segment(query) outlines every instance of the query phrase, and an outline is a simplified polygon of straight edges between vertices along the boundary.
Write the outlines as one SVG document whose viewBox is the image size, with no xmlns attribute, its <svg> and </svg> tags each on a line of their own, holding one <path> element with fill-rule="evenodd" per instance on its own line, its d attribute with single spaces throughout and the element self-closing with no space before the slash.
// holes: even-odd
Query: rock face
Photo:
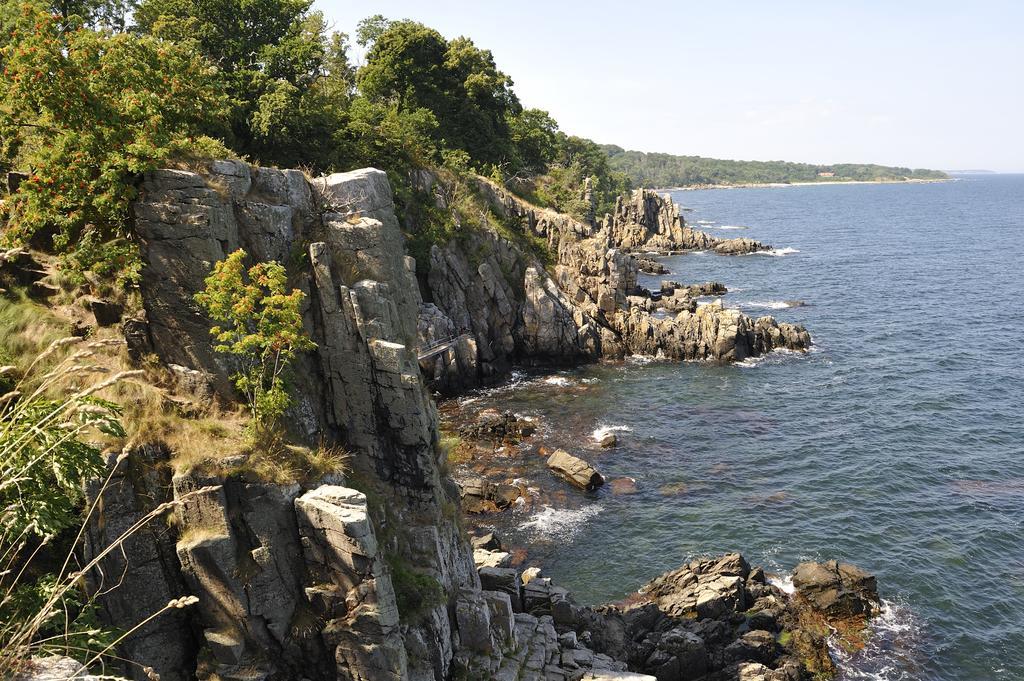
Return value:
<svg viewBox="0 0 1024 681">
<path fill-rule="evenodd" d="M 294 365 L 293 392 L 298 401 L 286 416 L 294 438 L 344 448 L 352 457 L 351 480 L 336 472 L 323 480 L 287 485 L 271 484 L 245 475 L 209 476 L 200 469 L 169 472 L 170 458 L 195 460 L 219 453 L 172 451 L 160 444 L 139 445 L 117 466 L 110 487 L 89 489 L 91 499 L 102 494 L 102 512 L 88 530 L 87 553 L 96 555 L 149 511 L 172 506 L 176 522 L 135 534 L 88 579 L 109 619 L 119 625 L 141 621 L 173 598 L 195 594 L 198 605 L 160 617 L 126 640 L 122 652 L 167 680 L 198 678 L 421 681 L 453 678 L 565 679 L 658 669 L 658 678 L 673 679 L 674 669 L 725 668 L 727 631 L 700 618 L 730 617 L 763 595 L 747 576 L 699 566 L 691 569 L 696 589 L 684 596 L 658 595 L 697 620 L 652 628 L 646 622 L 675 622 L 672 615 L 642 609 L 597 611 L 575 607 L 567 593 L 538 576 L 524 586 L 517 575 L 490 575 L 483 590 L 471 547 L 458 526 L 458 489 L 442 472 L 436 412 L 421 375 L 420 349 L 455 333 L 470 338 L 426 375 L 464 385 L 498 375 L 514 362 L 570 362 L 641 352 L 683 358 L 737 359 L 783 345 L 805 347 L 806 331 L 710 306 L 660 321 L 628 300 L 636 287 L 637 262 L 598 227 L 528 206 L 488 183 L 483 190 L 497 213 L 547 245 L 556 258 L 550 269 L 526 248 L 485 229 L 473 231 L 464 240 L 433 248 L 424 302 L 398 225 L 385 173 L 369 169 L 309 181 L 297 171 L 256 168 L 234 161 L 212 163 L 205 174 L 169 169 L 146 174 L 132 212 L 144 264 L 141 290 L 146 315 L 132 326 L 134 347 L 154 352 L 183 379 L 229 397 L 232 366 L 211 349 L 208 321 L 192 300 L 213 264 L 242 246 L 255 259 L 288 263 L 291 284 L 308 293 L 304 324 L 317 347 Z M 779 668 L 767 642 L 749 636 L 728 655 Z M 557 460 L 559 471 L 592 487 L 601 476 L 567 454 Z M 484 498 L 505 498 L 513 490 L 484 491 Z M 681 226 L 665 223 L 659 234 L 673 236 Z M 518 427 L 499 414 L 494 427 Z M 141 666 L 124 672 L 142 680 Z"/>
<path fill-rule="evenodd" d="M 772 249 L 770 247 L 748 238 L 722 239 L 688 227 L 676 206 L 667 195 L 662 196 L 648 189 L 636 189 L 628 196 L 617 199 L 613 213 L 606 215 L 601 222 L 601 229 L 607 232 L 614 246 L 632 252 L 656 252 L 665 253 L 690 250 L 712 250 L 721 254 L 743 254 Z"/>
<path fill-rule="evenodd" d="M 213 264 L 241 246 L 255 259 L 286 262 L 293 285 L 307 292 L 306 328 L 318 348 L 295 364 L 293 384 L 297 402 L 286 417 L 297 438 L 346 448 L 363 484 L 382 500 L 376 509 L 337 477 L 326 486 L 272 485 L 242 478 L 208 478 L 199 473 L 180 474 L 148 490 L 146 476 L 128 475 L 104 493 L 104 518 L 90 529 L 90 545 L 97 551 L 118 538 L 117 531 L 164 501 L 180 502 L 173 531 L 138 536 L 129 542 L 130 579 L 100 599 L 117 624 L 139 621 L 179 594 L 196 594 L 200 604 L 182 613 L 183 622 L 164 616 L 124 647 L 167 680 L 215 674 L 221 678 L 396 679 L 446 679 L 459 634 L 449 608 L 463 589 L 480 589 L 470 549 L 455 521 L 456 491 L 440 476 L 436 412 L 422 381 L 417 361 L 419 296 L 412 260 L 406 257 L 385 174 L 371 169 L 309 181 L 299 172 L 251 167 L 239 162 L 214 162 L 205 174 L 167 170 L 146 174 L 133 211 L 144 263 L 141 291 L 146 313 L 145 342 L 167 363 L 209 378 L 214 389 L 228 396 L 231 367 L 211 350 L 208 322 L 192 300 Z M 418 602 L 410 593 L 434 584 L 438 597 Z M 379 543 L 374 536 L 382 523 L 390 529 Z M 416 602 L 417 608 L 400 614 L 398 604 Z M 170 451 L 153 468 L 166 471 Z M 402 580 L 394 581 L 391 565 L 401 566 Z M 118 565 L 111 565 L 103 574 L 119 575 Z"/>
<path fill-rule="evenodd" d="M 875 577 L 854 566 L 833 561 L 823 563 L 811 562 L 800 563 L 794 570 L 792 577 L 794 586 L 799 594 L 816 610 L 822 613 L 831 620 L 838 620 L 857 617 L 866 618 L 876 615 L 880 612 L 880 601 Z"/>
<path fill-rule="evenodd" d="M 814 650 L 796 650 L 790 643 L 800 632 L 794 632 L 795 615 L 784 592 L 766 583 L 762 569 L 752 569 L 738 553 L 720 557 L 695 560 L 652 581 L 624 604 L 607 605 L 594 608 L 577 605 L 568 592 L 530 570 L 521 573 L 513 568 L 480 568 L 483 586 L 507 598 L 515 613 L 514 644 L 505 654 L 496 655 L 493 644 L 480 635 L 472 649 L 457 657 L 454 669 L 466 679 L 655 679 L 659 681 L 693 681 L 699 679 L 735 679 L 773 681 L 798 681 L 805 678 L 800 656 L 816 652 L 829 659 L 825 639 L 816 639 Z M 493 618 L 488 628 L 479 614 L 476 629 L 482 633 L 493 629 Z"/>
<path fill-rule="evenodd" d="M 454 377 L 450 368 L 459 363 L 453 356 L 427 372 L 438 376 L 438 389 L 452 393 L 452 387 L 487 383 L 505 374 L 513 363 L 559 365 L 634 354 L 659 355 L 676 359 L 734 361 L 782 347 L 801 351 L 810 345 L 810 337 L 801 326 L 780 324 L 770 317 L 755 321 L 735 311 L 709 307 L 698 321 L 654 318 L 651 300 L 639 295 L 636 276 L 641 266 L 658 271 L 658 262 L 635 259 L 630 251 L 712 249 L 727 253 L 746 253 L 769 248 L 749 239 L 724 240 L 686 227 L 673 202 L 643 189 L 618 202 L 615 212 L 594 223 L 579 222 L 567 216 L 531 206 L 505 190 L 481 179 L 476 183 L 480 193 L 505 225 L 516 224 L 524 236 L 545 241 L 555 263 L 542 263 L 527 247 L 504 238 L 498 228 L 485 223 L 462 238 L 432 248 L 427 279 L 432 308 L 424 311 L 421 329 L 445 327 L 447 335 L 468 334 L 475 339 L 477 362 L 462 361 L 469 371 Z M 687 288 L 684 295 L 664 306 L 671 312 L 695 312 L 698 289 Z M 429 343 L 430 333 L 421 333 L 421 345 Z M 733 340 L 719 339 L 721 328 Z"/>
</svg>

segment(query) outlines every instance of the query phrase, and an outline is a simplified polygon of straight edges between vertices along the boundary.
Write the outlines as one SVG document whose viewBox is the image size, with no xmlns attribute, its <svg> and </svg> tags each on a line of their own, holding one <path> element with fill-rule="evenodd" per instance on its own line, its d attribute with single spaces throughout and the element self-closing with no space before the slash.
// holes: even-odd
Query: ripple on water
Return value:
<svg viewBox="0 0 1024 681">
<path fill-rule="evenodd" d="M 1018 309 L 1024 290 L 1018 259 L 1024 236 L 1024 176 L 996 177 L 967 183 L 687 192 L 686 199 L 706 219 L 725 225 L 750 225 L 750 237 L 800 250 L 799 257 L 669 257 L 661 260 L 687 282 L 720 281 L 753 302 L 814 299 L 814 306 L 772 310 L 779 320 L 805 323 L 815 342 L 810 354 L 773 354 L 740 368 L 642 358 L 560 374 L 576 383 L 566 388 L 536 383 L 537 376 L 517 378 L 519 387 L 487 393 L 475 404 L 535 414 L 548 426 L 544 440 L 594 459 L 608 478 L 636 478 L 636 494 L 582 494 L 550 475 L 537 456 L 530 481 L 565 500 L 493 520 L 512 544 L 539 546 L 544 572 L 571 590 L 580 602 L 618 600 L 655 575 L 697 555 L 740 549 L 750 561 L 785 575 L 801 560 L 837 558 L 874 572 L 888 608 L 868 649 L 843 660 L 844 679 L 900 680 L 1024 679 L 1024 560 L 1020 538 L 1024 533 L 1024 423 L 1020 395 L 1024 374 L 1013 340 L 1024 336 L 1024 317 Z M 595 453 L 592 442 L 594 428 L 617 423 L 634 429 L 613 451 Z M 969 239 L 965 239 L 963 215 L 971 215 Z"/>
</svg>

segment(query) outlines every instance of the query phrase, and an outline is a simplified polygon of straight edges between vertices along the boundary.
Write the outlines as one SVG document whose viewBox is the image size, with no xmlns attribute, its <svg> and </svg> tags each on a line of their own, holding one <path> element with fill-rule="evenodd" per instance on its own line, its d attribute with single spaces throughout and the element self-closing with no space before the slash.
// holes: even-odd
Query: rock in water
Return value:
<svg viewBox="0 0 1024 681">
<path fill-rule="evenodd" d="M 604 478 L 597 470 L 585 461 L 558 448 L 547 460 L 547 466 L 565 478 L 572 484 L 582 489 L 591 491 L 604 484 Z"/>
<path fill-rule="evenodd" d="M 808 601 L 810 605 L 831 620 L 855 617 L 870 617 L 880 613 L 880 601 L 875 577 L 852 565 L 832 561 L 823 563 L 811 562 L 800 563 L 794 570 L 792 580 L 798 594 Z"/>
</svg>

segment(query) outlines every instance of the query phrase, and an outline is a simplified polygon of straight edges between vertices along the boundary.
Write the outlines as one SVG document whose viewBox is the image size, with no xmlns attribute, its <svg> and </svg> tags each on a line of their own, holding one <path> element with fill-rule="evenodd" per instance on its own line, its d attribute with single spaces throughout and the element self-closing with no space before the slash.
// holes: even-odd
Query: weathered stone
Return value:
<svg viewBox="0 0 1024 681">
<path fill-rule="evenodd" d="M 489 551 L 500 551 L 502 547 L 501 541 L 497 534 L 493 532 L 488 532 L 482 535 L 471 539 L 471 544 L 474 549 L 481 549 Z"/>
<path fill-rule="evenodd" d="M 511 568 L 491 567 L 485 566 L 478 570 L 482 589 L 490 591 L 497 591 L 507 593 L 511 599 L 511 603 L 516 612 L 522 611 L 521 579 L 518 571 Z"/>
<path fill-rule="evenodd" d="M 830 561 L 823 563 L 807 562 L 799 564 L 793 571 L 793 582 L 798 594 L 804 598 L 816 609 L 822 612 L 826 617 L 834 619 L 863 616 L 867 617 L 875 615 L 880 611 L 880 604 L 875 577 L 851 565 Z"/>
<path fill-rule="evenodd" d="M 51 656 L 49 657 L 35 657 L 28 661 L 26 668 L 21 670 L 13 677 L 12 681 L 99 681 L 100 677 L 89 674 L 87 668 L 72 658 L 60 656 Z"/>
<path fill-rule="evenodd" d="M 576 487 L 590 491 L 604 484 L 604 478 L 596 469 L 585 461 L 560 449 L 552 453 L 547 462 L 548 467 L 563 477 Z"/>
</svg>

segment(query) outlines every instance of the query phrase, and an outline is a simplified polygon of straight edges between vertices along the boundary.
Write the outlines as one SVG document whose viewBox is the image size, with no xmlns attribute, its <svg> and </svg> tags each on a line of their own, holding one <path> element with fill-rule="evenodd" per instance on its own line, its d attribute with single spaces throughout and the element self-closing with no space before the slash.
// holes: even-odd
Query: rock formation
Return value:
<svg viewBox="0 0 1024 681">
<path fill-rule="evenodd" d="M 206 173 L 167 169 L 146 174 L 132 212 L 144 264 L 141 290 L 145 314 L 123 323 L 136 353 L 153 351 L 194 387 L 230 400 L 231 364 L 211 349 L 208 321 L 193 301 L 212 265 L 241 246 L 255 259 L 286 262 L 292 284 L 307 293 L 304 323 L 317 348 L 296 362 L 292 384 L 296 402 L 286 417 L 293 437 L 310 444 L 343 447 L 351 454 L 351 470 L 288 485 L 267 483 L 248 474 L 211 474 L 200 464 L 170 473 L 170 460 L 226 457 L 230 452 L 174 452 L 161 443 L 140 443 L 115 460 L 111 486 L 90 488 L 91 499 L 102 493 L 102 512 L 88 530 L 86 552 L 95 555 L 150 510 L 173 507 L 174 523 L 137 534 L 87 577 L 108 617 L 120 626 L 141 621 L 172 599 L 191 593 L 200 599 L 196 607 L 162 616 L 128 637 L 123 651 L 167 680 L 192 678 L 422 681 L 460 678 L 556 679 L 607 678 L 626 669 L 690 668 L 706 657 L 708 670 L 754 657 L 774 674 L 779 668 L 776 648 L 727 624 L 702 624 L 702 618 L 737 618 L 739 609 L 769 594 L 747 576 L 690 567 L 700 588 L 674 602 L 697 619 L 678 623 L 674 614 L 612 609 L 606 613 L 577 608 L 565 592 L 542 579 L 503 578 L 482 589 L 472 550 L 459 527 L 459 489 L 442 473 L 436 410 L 421 376 L 421 348 L 456 334 L 469 336 L 428 378 L 494 377 L 515 361 L 568 362 L 638 352 L 682 358 L 738 359 L 777 347 L 806 348 L 805 330 L 709 305 L 660 321 L 628 301 L 636 286 L 636 262 L 599 229 L 547 211 L 537 211 L 487 183 L 485 194 L 497 213 L 533 239 L 544 239 L 556 259 L 550 270 L 524 246 L 485 228 L 432 251 L 426 304 L 404 246 L 385 173 L 369 169 L 309 181 L 302 173 L 214 161 Z M 748 638 L 732 654 L 724 652 L 735 635 Z M 142 666 L 124 670 L 136 679 L 147 678 Z"/>
<path fill-rule="evenodd" d="M 432 303 L 423 316 L 431 321 L 422 327 L 446 327 L 448 334 L 465 333 L 473 336 L 477 350 L 476 376 L 453 375 L 451 368 L 459 363 L 455 355 L 445 358 L 441 367 L 426 367 L 427 374 L 439 377 L 438 390 L 451 392 L 476 382 L 485 384 L 504 374 L 513 363 L 558 365 L 636 354 L 651 354 L 677 359 L 734 361 L 780 348 L 807 349 L 811 338 L 801 326 L 779 323 L 769 316 L 755 321 L 735 311 L 713 306 L 701 315 L 701 323 L 693 323 L 690 318 L 658 320 L 649 315 L 655 309 L 637 286 L 638 260 L 628 251 L 706 249 L 734 253 L 763 250 L 769 247 L 750 240 L 723 240 L 686 227 L 674 203 L 652 192 L 639 190 L 617 204 L 616 211 L 592 225 L 549 210 L 536 208 L 482 178 L 476 183 L 480 195 L 505 226 L 512 225 L 528 239 L 543 239 L 555 262 L 547 266 L 526 246 L 504 237 L 497 227 L 486 222 L 468 234 L 432 249 L 427 287 Z M 694 313 L 689 299 L 667 307 L 670 311 Z"/>
<path fill-rule="evenodd" d="M 577 487 L 591 491 L 604 484 L 604 478 L 594 467 L 578 457 L 572 455 L 562 449 L 558 449 L 553 452 L 547 460 L 546 465 L 555 472 Z"/>
<path fill-rule="evenodd" d="M 618 197 L 613 213 L 604 216 L 600 223 L 601 230 L 607 233 L 613 246 L 632 252 L 648 252 L 667 253 L 691 250 L 711 250 L 724 255 L 736 255 L 771 250 L 771 247 L 748 238 L 722 239 L 688 227 L 675 204 L 667 195 L 663 196 L 646 189 L 636 189 L 628 196 Z"/>
</svg>

